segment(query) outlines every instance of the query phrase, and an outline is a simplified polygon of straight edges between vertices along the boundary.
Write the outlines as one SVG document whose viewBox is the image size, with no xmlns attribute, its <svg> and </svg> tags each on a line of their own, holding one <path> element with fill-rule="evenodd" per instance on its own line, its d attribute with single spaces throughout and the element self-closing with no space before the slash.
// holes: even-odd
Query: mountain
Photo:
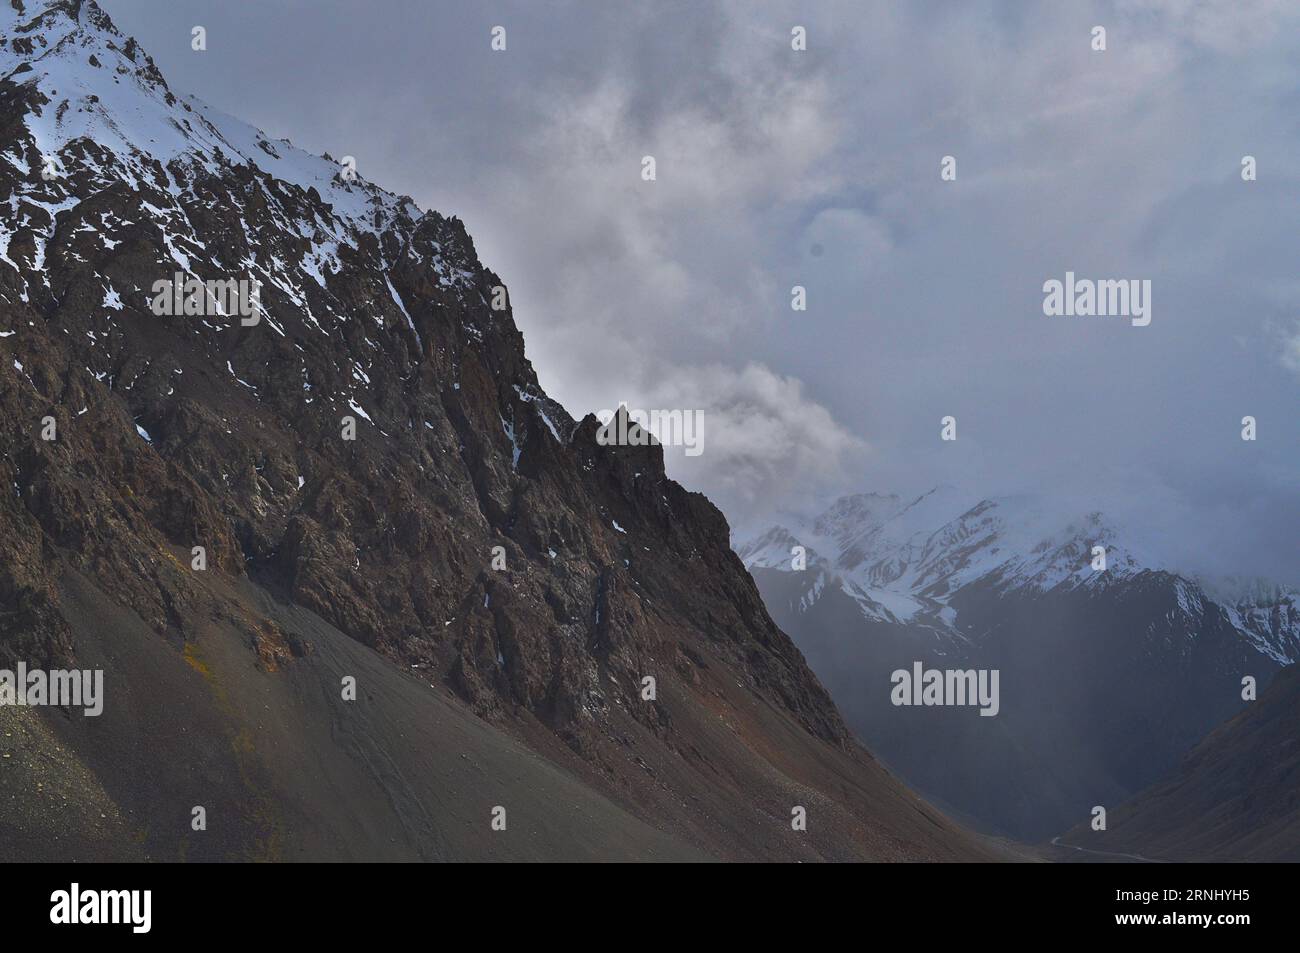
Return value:
<svg viewBox="0 0 1300 953">
<path fill-rule="evenodd" d="M 665 477 L 660 446 L 601 446 L 594 416 L 575 421 L 539 387 L 499 278 L 480 263 L 464 224 L 385 191 L 330 157 L 315 157 L 171 89 L 151 58 L 90 0 L 5 0 L 0 6 L 0 436 L 0 621 L 0 667 L 103 669 L 104 713 L 0 706 L 0 855 L 5 859 L 974 859 L 1001 855 L 907 791 L 858 744 L 801 654 L 770 618 L 715 506 Z M 807 831 L 791 825 L 795 807 L 807 809 Z M 495 808 L 505 808 L 506 830 L 491 828 Z"/>
<path fill-rule="evenodd" d="M 1251 705 L 1212 732 L 1184 758 L 1174 773 L 1107 814 L 1107 830 L 1095 831 L 1083 823 L 1061 838 L 1061 843 L 1091 851 L 1131 854 L 1156 860 L 1265 861 L 1300 861 L 1300 736 L 1296 716 L 1300 709 L 1300 666 L 1292 665 L 1282 670 Z"/>
<path fill-rule="evenodd" d="M 941 486 L 914 498 L 877 494 L 845 496 L 819 515 L 737 539 L 735 544 L 778 624 L 794 638 L 860 737 L 902 777 L 947 808 L 990 830 L 1037 841 L 1072 826 L 1096 804 L 1117 804 L 1163 775 L 1212 727 L 1241 709 L 1241 677 L 1252 674 L 1263 685 L 1280 667 L 1300 658 L 1300 591 L 1261 582 L 1208 582 L 1180 572 L 1149 543 L 1095 512 L 1072 514 L 1051 500 L 1032 498 L 981 499 Z M 1001 709 L 987 718 L 971 708 L 895 706 L 890 675 L 919 661 L 927 668 L 999 671 Z M 805 569 L 796 569 L 796 547 L 802 547 Z"/>
</svg>

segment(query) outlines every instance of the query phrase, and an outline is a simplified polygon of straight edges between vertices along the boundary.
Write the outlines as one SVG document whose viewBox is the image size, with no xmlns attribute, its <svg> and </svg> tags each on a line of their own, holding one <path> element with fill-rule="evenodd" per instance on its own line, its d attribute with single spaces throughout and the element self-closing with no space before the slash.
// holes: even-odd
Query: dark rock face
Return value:
<svg viewBox="0 0 1300 953">
<path fill-rule="evenodd" d="M 397 661 L 437 665 L 483 711 L 523 705 L 559 727 L 578 727 L 610 703 L 633 705 L 649 647 L 675 657 L 677 636 L 697 633 L 753 670 L 754 683 L 826 740 L 843 741 L 845 729 L 791 644 L 771 623 L 727 542 L 727 525 L 714 507 L 665 478 L 661 453 L 598 447 L 594 417 L 580 427 L 541 392 L 509 311 L 489 308 L 499 278 L 482 266 L 460 220 L 424 213 L 365 184 L 348 185 L 374 209 L 372 231 L 342 220 L 318 192 L 276 179 L 218 145 L 204 163 L 188 155 L 163 163 L 79 140 L 59 153 L 60 174 L 49 181 L 5 168 L 3 189 L 17 207 L 7 256 L 18 268 L 0 266 L 7 337 L 5 383 L 11 541 L 38 541 L 112 582 L 136 611 L 184 637 L 187 613 L 153 565 L 164 548 L 204 546 L 212 569 L 272 577 L 317 614 Z M 245 328 L 236 316 L 157 316 L 150 309 L 153 285 L 179 272 L 205 281 L 264 276 L 261 323 Z M 86 107 L 74 100 L 51 100 L 19 75 L 4 82 L 5 133 L 0 149 L 40 171 L 44 157 L 20 117 Z M 335 267 L 316 281 L 300 263 L 340 232 Z M 150 61 L 138 52 L 118 56 L 153 90 L 175 101 Z M 28 565 L 27 586 L 49 595 L 38 554 L 5 560 L 10 572 Z M 40 440 L 40 421 L 54 415 L 58 439 Z M 494 546 L 505 547 L 505 572 L 490 570 Z M 31 620 L 55 617 L 32 594 Z M 341 438 L 344 416 L 356 420 L 356 441 Z M 109 287 L 120 295 L 120 310 L 102 305 Z"/>
<path fill-rule="evenodd" d="M 857 603 L 830 585 L 811 607 L 799 605 L 808 583 L 797 574 L 758 568 L 754 576 L 779 624 L 795 638 L 863 741 L 916 789 L 985 828 L 1027 841 L 1043 841 L 1071 827 L 1095 805 L 1117 805 L 1167 773 L 1207 731 L 1242 708 L 1241 677 L 1251 674 L 1264 685 L 1281 666 L 1243 640 L 1219 606 L 1200 598 L 1186 581 L 1165 572 L 1145 571 L 1109 586 L 1037 592 L 999 589 L 984 582 L 964 588 L 953 601 L 965 640 L 955 644 L 917 626 L 865 620 Z M 918 660 L 928 668 L 998 670 L 1002 703 L 997 717 L 982 717 L 972 708 L 895 707 L 891 702 L 891 672 L 909 669 Z"/>
<path fill-rule="evenodd" d="M 69 664 L 93 632 L 73 631 L 60 608 L 60 579 L 70 569 L 88 578 L 175 646 L 196 644 L 213 618 L 235 620 L 262 671 L 292 668 L 310 646 L 221 602 L 192 565 L 193 547 L 203 547 L 207 574 L 253 579 L 430 683 L 450 686 L 475 712 L 512 732 L 543 725 L 608 783 L 625 786 L 629 719 L 683 758 L 698 742 L 679 723 L 680 705 L 710 711 L 727 681 L 801 728 L 806 744 L 835 750 L 849 772 L 869 764 L 801 655 L 768 616 L 751 579 L 730 549 L 726 521 L 706 499 L 665 478 L 660 447 L 601 447 L 594 417 L 576 423 L 539 386 L 508 308 L 492 309 L 503 282 L 480 263 L 463 224 L 382 191 L 328 158 L 314 158 L 172 93 L 150 59 L 90 2 L 15 3 L 0 15 L 0 185 L 0 480 L 0 660 Z M 260 281 L 260 321 L 233 313 L 158 315 L 155 282 L 183 279 Z M 640 696 L 645 675 L 679 706 Z"/>
</svg>

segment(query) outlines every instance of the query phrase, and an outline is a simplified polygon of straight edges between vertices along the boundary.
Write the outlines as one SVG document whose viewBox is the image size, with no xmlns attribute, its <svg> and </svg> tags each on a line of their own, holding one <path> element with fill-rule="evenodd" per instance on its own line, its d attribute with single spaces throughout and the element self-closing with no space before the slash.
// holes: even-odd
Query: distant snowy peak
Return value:
<svg viewBox="0 0 1300 953">
<path fill-rule="evenodd" d="M 978 500 L 950 487 L 940 487 L 909 501 L 896 495 L 862 494 L 842 498 L 820 515 L 790 529 L 778 526 L 742 543 L 738 551 L 747 564 L 789 569 L 791 547 L 800 545 L 823 556 L 836 573 L 869 590 L 881 588 L 939 597 L 981 579 L 1046 590 L 1071 581 L 1083 583 L 1093 577 L 1094 547 L 1104 547 L 1106 568 L 1123 574 L 1149 567 L 1096 512 L 1070 520 L 1052 517 L 1043 505 L 1022 499 Z"/>
<path fill-rule="evenodd" d="M 738 546 L 737 553 L 748 568 L 768 568 L 786 571 L 797 568 L 794 563 L 802 546 L 806 566 L 817 566 L 829 569 L 829 563 L 813 550 L 806 547 L 784 527 L 776 526 Z"/>
<path fill-rule="evenodd" d="M 1198 580 L 1198 584 L 1211 600 L 1223 609 L 1232 625 L 1248 637 L 1259 650 L 1282 662 L 1300 660 L 1300 586 L 1288 586 L 1270 580 L 1227 578 L 1229 579 Z"/>
<path fill-rule="evenodd" d="M 812 531 L 821 536 L 838 539 L 844 545 L 850 545 L 852 532 L 878 526 L 912 504 L 897 495 L 885 495 L 873 493 L 866 493 L 841 497 L 812 522 Z"/>
<path fill-rule="evenodd" d="M 1033 497 L 973 498 L 952 487 L 940 487 L 913 499 L 873 493 L 841 497 L 817 517 L 773 528 L 737 542 L 736 551 L 748 568 L 792 572 L 795 547 L 805 550 L 811 585 L 802 607 L 805 611 L 830 587 L 852 598 L 868 621 L 926 627 L 961 639 L 954 599 L 960 592 L 978 589 L 998 595 L 1030 595 L 1078 590 L 1098 592 L 1142 579 L 1167 589 L 1178 612 L 1193 620 L 1218 612 L 1260 651 L 1282 661 L 1300 658 L 1300 590 L 1261 580 L 1210 583 L 1180 575 L 1167 560 L 1110 524 L 1099 511 L 1063 517 L 1059 506 Z"/>
</svg>

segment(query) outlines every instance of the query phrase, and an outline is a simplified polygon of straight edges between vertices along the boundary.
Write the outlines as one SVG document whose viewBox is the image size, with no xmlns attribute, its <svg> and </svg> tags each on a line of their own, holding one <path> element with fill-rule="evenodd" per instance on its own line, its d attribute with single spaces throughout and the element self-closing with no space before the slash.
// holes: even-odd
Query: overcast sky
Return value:
<svg viewBox="0 0 1300 953">
<path fill-rule="evenodd" d="M 704 454 L 670 459 L 672 475 L 716 500 L 736 525 L 759 524 L 848 490 L 920 492 L 941 481 L 991 495 L 1030 491 L 1094 500 L 1120 520 L 1141 524 L 1189 567 L 1300 577 L 1300 364 L 1298 4 L 1259 0 L 1032 3 L 690 1 L 678 3 L 544 2 L 99 0 L 121 29 L 142 41 L 172 85 L 312 151 L 354 156 L 367 179 L 466 222 L 484 262 L 502 276 L 542 385 L 575 415 L 618 405 L 704 410 Z M 1151 322 L 1043 315 L 1043 283 L 1070 270 L 1080 277 L 1151 280 Z M 791 286 L 807 287 L 808 311 L 791 311 Z M 1258 418 L 1258 441 L 1240 439 L 1242 416 Z M 958 440 L 940 441 L 940 418 L 956 417 Z M 190 50 L 192 26 L 207 28 L 207 52 Z M 1257 158 L 1258 181 L 1241 180 L 1242 156 Z M 940 181 L 942 156 L 956 157 L 957 180 Z M 641 180 L 641 156 L 656 157 L 657 181 Z M 807 28 L 807 52 L 790 49 L 793 26 Z M 506 27 L 507 51 L 489 49 L 494 25 Z M 1106 27 L 1106 51 L 1092 50 L 1094 25 Z"/>
</svg>

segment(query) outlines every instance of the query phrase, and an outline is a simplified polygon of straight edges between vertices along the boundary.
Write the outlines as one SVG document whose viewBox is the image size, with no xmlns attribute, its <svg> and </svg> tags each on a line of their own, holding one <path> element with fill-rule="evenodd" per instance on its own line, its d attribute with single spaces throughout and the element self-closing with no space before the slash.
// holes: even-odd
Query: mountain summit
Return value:
<svg viewBox="0 0 1300 953">
<path fill-rule="evenodd" d="M 0 475 L 0 661 L 104 670 L 104 713 L 96 719 L 1 706 L 7 752 L 0 788 L 0 854 L 7 859 L 422 859 L 525 858 L 952 859 L 990 856 L 987 847 L 905 790 L 860 748 L 798 650 L 769 617 L 715 507 L 664 476 L 661 447 L 602 447 L 594 416 L 576 422 L 538 386 L 500 278 L 481 264 L 463 224 L 378 188 L 344 162 L 308 154 L 170 89 L 151 58 L 90 0 L 5 1 L 0 22 Z"/>
<path fill-rule="evenodd" d="M 790 527 L 776 526 L 736 541 L 735 548 L 748 568 L 791 571 L 793 547 L 803 547 L 809 571 L 802 600 L 806 611 L 829 585 L 856 602 L 865 621 L 918 626 L 959 643 L 965 639 L 958 610 L 964 596 L 976 591 L 1043 596 L 1080 590 L 1097 591 L 1133 582 L 1148 572 L 1165 575 L 1183 613 L 1219 612 L 1256 651 L 1283 665 L 1300 658 L 1300 588 L 1261 580 L 1208 579 L 1180 570 L 1149 541 L 1116 526 L 1100 512 L 1071 513 L 1049 499 L 1028 497 L 980 498 L 943 485 L 914 498 L 871 493 L 843 496 L 819 515 Z"/>
</svg>

